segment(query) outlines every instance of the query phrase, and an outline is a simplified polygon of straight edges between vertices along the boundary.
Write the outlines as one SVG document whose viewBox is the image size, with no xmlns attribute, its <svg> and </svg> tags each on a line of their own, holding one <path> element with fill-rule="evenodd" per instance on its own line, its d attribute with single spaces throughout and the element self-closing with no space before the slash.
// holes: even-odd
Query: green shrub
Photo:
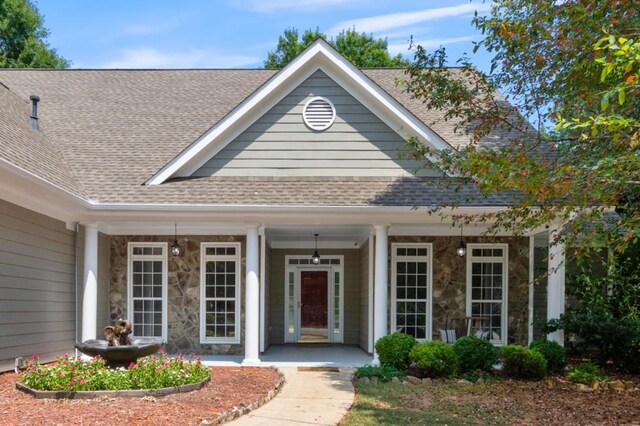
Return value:
<svg viewBox="0 0 640 426">
<path fill-rule="evenodd" d="M 585 356 L 592 356 L 595 348 L 596 361 L 602 368 L 612 362 L 615 369 L 640 374 L 640 261 L 640 241 L 629 245 L 623 253 L 603 251 L 580 256 L 576 259 L 578 263 L 576 272 L 567 283 L 567 294 L 579 302 L 568 308 L 560 318 L 548 321 L 545 331 L 550 332 L 563 329 L 572 348 Z"/>
<path fill-rule="evenodd" d="M 406 370 L 409 364 L 408 355 L 417 342 L 414 337 L 408 335 L 403 333 L 393 333 L 380 338 L 375 344 L 375 349 L 379 357 L 380 362 L 382 366 L 393 367 L 402 371 Z"/>
<path fill-rule="evenodd" d="M 456 376 L 459 368 L 457 357 L 452 347 L 441 341 L 433 341 L 429 342 L 419 343 L 414 346 L 409 355 L 410 361 L 423 372 L 422 376 L 434 378 L 444 377 L 449 378 Z"/>
<path fill-rule="evenodd" d="M 545 377 L 547 372 L 547 362 L 542 354 L 525 347 L 517 345 L 507 345 L 501 349 L 500 354 L 502 362 L 503 371 L 506 376 L 521 379 L 539 380 Z"/>
<path fill-rule="evenodd" d="M 354 374 L 355 378 L 372 377 L 377 377 L 381 381 L 385 382 L 390 380 L 395 377 L 400 377 L 404 375 L 403 372 L 393 367 L 382 366 L 378 367 L 374 366 L 365 366 L 357 369 Z"/>
<path fill-rule="evenodd" d="M 598 381 L 606 379 L 606 377 L 598 366 L 590 362 L 574 366 L 567 374 L 567 378 L 571 381 L 576 383 L 580 383 L 590 385 Z"/>
<path fill-rule="evenodd" d="M 497 361 L 498 357 L 496 348 L 489 341 L 473 336 L 466 336 L 461 338 L 453 344 L 452 348 L 458 358 L 460 370 L 464 373 L 471 372 L 478 370 L 487 371 L 491 371 L 492 367 Z"/>
<path fill-rule="evenodd" d="M 561 373 L 564 369 L 567 363 L 566 356 L 566 349 L 556 342 L 543 339 L 532 341 L 529 348 L 542 354 L 547 362 L 547 370 L 550 372 Z"/>
</svg>

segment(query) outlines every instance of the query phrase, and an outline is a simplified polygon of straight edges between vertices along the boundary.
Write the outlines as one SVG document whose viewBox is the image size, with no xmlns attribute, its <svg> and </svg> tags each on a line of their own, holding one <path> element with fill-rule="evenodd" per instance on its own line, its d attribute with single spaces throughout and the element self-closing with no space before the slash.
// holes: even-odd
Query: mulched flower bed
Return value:
<svg viewBox="0 0 640 426">
<path fill-rule="evenodd" d="M 66 425 L 71 424 L 112 425 L 116 424 L 129 425 L 198 425 L 204 420 L 213 423 L 219 414 L 232 411 L 236 407 L 246 406 L 266 397 L 275 387 L 280 378 L 280 373 L 273 368 L 239 367 L 211 367 L 211 381 L 200 390 L 182 394 L 175 394 L 164 397 L 121 398 L 101 398 L 89 400 L 70 400 L 36 399 L 16 389 L 17 374 L 13 373 L 0 374 L 0 422 L 4 425 L 40 425 L 47 424 Z"/>
</svg>

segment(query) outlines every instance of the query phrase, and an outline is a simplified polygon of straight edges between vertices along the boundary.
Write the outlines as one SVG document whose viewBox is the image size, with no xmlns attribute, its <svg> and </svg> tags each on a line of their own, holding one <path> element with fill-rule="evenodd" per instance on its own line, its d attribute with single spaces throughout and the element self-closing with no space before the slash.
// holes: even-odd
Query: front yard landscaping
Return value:
<svg viewBox="0 0 640 426">
<path fill-rule="evenodd" d="M 36 399 L 32 396 L 16 389 L 15 385 L 18 380 L 18 375 L 14 373 L 0 373 L 0 424 L 5 425 L 49 425 L 53 424 L 130 425 L 152 425 L 200 424 L 205 420 L 214 423 L 218 417 L 224 414 L 233 416 L 267 401 L 277 393 L 277 388 L 282 385 L 282 377 L 279 371 L 271 368 L 231 367 L 215 367 L 206 369 L 211 373 L 211 381 L 199 390 L 186 393 L 179 393 L 161 397 L 102 397 L 94 399 Z"/>
<path fill-rule="evenodd" d="M 389 424 L 470 425 L 529 425 L 640 424 L 640 375 L 622 372 L 618 365 L 608 364 L 606 370 L 585 360 L 574 360 L 572 367 L 567 369 L 567 357 L 565 349 L 555 342 L 543 340 L 535 341 L 528 347 L 513 345 L 497 348 L 487 341 L 476 337 L 462 337 L 453 346 L 440 341 L 418 342 L 407 334 L 395 333 L 381 338 L 375 345 L 381 363 L 380 367 L 369 366 L 358 369 L 355 374 L 356 402 L 344 420 L 343 425 Z"/>
<path fill-rule="evenodd" d="M 356 402 L 342 423 L 343 426 L 388 424 L 393 425 L 419 424 L 438 425 L 601 425 L 638 424 L 640 417 L 640 390 L 617 391 L 613 390 L 579 390 L 575 384 L 563 381 L 554 376 L 542 381 L 495 380 L 478 383 L 460 383 L 456 380 L 434 380 L 429 383 L 414 384 L 397 382 L 373 383 L 356 382 Z M 635 377 L 636 386 L 640 381 L 640 377 Z"/>
</svg>

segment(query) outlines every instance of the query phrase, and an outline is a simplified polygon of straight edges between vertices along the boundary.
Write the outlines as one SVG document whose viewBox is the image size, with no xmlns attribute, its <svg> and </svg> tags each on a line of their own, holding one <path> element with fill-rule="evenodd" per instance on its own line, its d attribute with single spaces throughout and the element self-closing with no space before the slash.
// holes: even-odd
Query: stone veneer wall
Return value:
<svg viewBox="0 0 640 426">
<path fill-rule="evenodd" d="M 194 352 L 201 355 L 218 354 L 238 355 L 244 353 L 245 283 L 246 236 L 188 236 L 177 239 L 182 249 L 180 256 L 175 257 L 168 253 L 168 332 L 166 350 L 170 353 L 189 353 Z M 200 246 L 201 242 L 241 242 L 241 286 L 242 290 L 241 305 L 241 318 L 239 324 L 241 339 L 240 344 L 200 344 Z M 173 241 L 173 237 L 161 236 L 113 236 L 110 240 L 110 259 L 111 263 L 109 296 L 111 320 L 130 317 L 127 312 L 127 263 L 128 259 L 127 248 L 129 242 L 168 242 L 169 248 Z"/>
<path fill-rule="evenodd" d="M 461 319 L 466 316 L 466 257 L 458 257 L 455 250 L 459 243 L 459 237 L 399 237 L 389 236 L 389 273 L 391 274 L 391 262 L 392 256 L 391 243 L 433 243 L 433 339 L 440 339 L 439 329 L 450 328 L 457 328 L 459 337 L 462 331 L 466 332 Z M 508 337 L 509 343 L 513 342 L 526 345 L 528 337 L 528 293 L 529 243 L 528 238 L 504 237 L 465 237 L 465 243 L 509 243 L 508 263 Z M 391 276 L 389 282 L 389 301 L 391 301 Z"/>
</svg>

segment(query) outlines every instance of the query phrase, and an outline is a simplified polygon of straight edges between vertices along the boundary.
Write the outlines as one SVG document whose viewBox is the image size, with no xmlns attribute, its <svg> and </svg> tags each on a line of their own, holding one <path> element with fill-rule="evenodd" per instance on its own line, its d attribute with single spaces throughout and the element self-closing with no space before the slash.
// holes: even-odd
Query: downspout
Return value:
<svg viewBox="0 0 640 426">
<path fill-rule="evenodd" d="M 79 227 L 80 225 L 78 221 L 75 226 L 74 251 L 74 271 L 75 293 L 75 309 L 74 316 L 75 316 L 74 327 L 75 331 L 74 336 L 74 341 L 78 341 L 78 307 L 79 303 L 78 274 L 78 245 Z M 75 350 L 75 360 L 78 360 L 79 356 L 79 352 L 77 348 Z"/>
</svg>

